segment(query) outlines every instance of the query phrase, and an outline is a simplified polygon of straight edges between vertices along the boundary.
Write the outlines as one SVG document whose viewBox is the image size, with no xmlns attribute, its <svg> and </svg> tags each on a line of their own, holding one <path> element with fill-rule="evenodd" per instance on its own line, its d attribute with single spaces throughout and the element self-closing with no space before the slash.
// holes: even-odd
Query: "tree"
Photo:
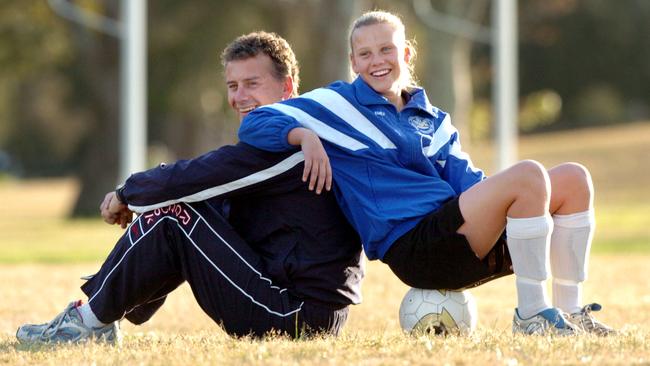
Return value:
<svg viewBox="0 0 650 366">
<path fill-rule="evenodd" d="M 429 56 L 426 63 L 427 74 L 428 94 L 433 104 L 447 111 L 451 111 L 453 123 L 462 135 L 469 137 L 470 114 L 473 106 L 474 94 L 472 78 L 472 51 L 477 40 L 489 44 L 490 40 L 489 30 L 479 24 L 485 19 L 489 3 L 488 1 L 452 1 L 438 2 L 439 10 L 435 10 L 429 0 L 413 0 L 415 11 L 419 18 L 430 30 L 427 35 Z"/>
<path fill-rule="evenodd" d="M 97 215 L 100 199 L 107 192 L 115 188 L 117 173 L 117 156 L 119 113 L 119 44 L 117 38 L 88 29 L 80 24 L 68 23 L 72 30 L 72 41 L 77 52 L 73 66 L 76 71 L 70 75 L 74 81 L 74 98 L 86 107 L 88 112 L 86 121 L 89 127 L 88 133 L 79 146 L 77 154 L 79 158 L 78 176 L 80 181 L 80 190 L 71 213 L 73 217 Z M 109 17 L 117 17 L 117 2 L 107 2 L 102 12 Z"/>
</svg>

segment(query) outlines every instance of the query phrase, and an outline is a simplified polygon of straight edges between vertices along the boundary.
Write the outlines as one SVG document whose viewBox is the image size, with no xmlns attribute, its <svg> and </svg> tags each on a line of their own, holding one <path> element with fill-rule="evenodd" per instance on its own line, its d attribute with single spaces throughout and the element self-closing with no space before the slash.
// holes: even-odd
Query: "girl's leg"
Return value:
<svg viewBox="0 0 650 366">
<path fill-rule="evenodd" d="M 466 222 L 457 231 L 465 236 L 477 256 L 481 258 L 487 254 L 505 227 L 508 239 L 508 247 L 512 260 L 517 285 L 518 299 L 517 311 L 520 318 L 529 318 L 551 307 L 545 289 L 545 281 L 548 275 L 547 263 L 552 222 L 549 216 L 550 186 L 549 178 L 543 166 L 533 161 L 523 161 L 506 170 L 486 179 L 461 194 L 459 201 L 460 210 Z"/>
<path fill-rule="evenodd" d="M 475 185 L 460 195 L 459 204 L 465 223 L 459 228 L 458 232 L 464 235 L 479 258 L 483 258 L 487 254 L 503 231 L 506 226 L 506 218 L 526 218 L 543 216 L 549 211 L 550 184 L 548 176 L 543 166 L 536 162 L 527 160 L 519 163 Z"/>
<path fill-rule="evenodd" d="M 554 229 L 551 239 L 550 261 L 553 278 L 553 305 L 570 314 L 580 312 L 582 305 L 582 283 L 587 277 L 588 258 L 595 225 L 593 207 L 593 186 L 589 172 L 584 166 L 573 163 L 566 163 L 550 169 L 549 174 L 552 190 L 550 209 L 554 222 Z"/>
<path fill-rule="evenodd" d="M 595 225 L 593 205 L 593 186 L 590 174 L 584 166 L 573 163 L 566 163 L 548 170 L 552 187 L 550 210 L 553 216 L 554 228 L 551 240 L 550 260 L 553 279 L 553 305 L 570 314 L 569 320 L 580 327 L 586 332 L 602 336 L 616 334 L 615 330 L 595 319 L 589 312 L 600 310 L 600 305 L 592 304 L 583 307 L 582 294 L 582 284 L 587 278 L 588 261 Z"/>
</svg>

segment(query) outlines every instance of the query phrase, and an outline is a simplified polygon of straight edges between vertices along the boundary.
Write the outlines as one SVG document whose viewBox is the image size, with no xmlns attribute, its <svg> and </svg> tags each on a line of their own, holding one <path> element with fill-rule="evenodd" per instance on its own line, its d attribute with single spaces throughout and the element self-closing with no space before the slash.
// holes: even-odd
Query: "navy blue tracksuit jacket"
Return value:
<svg viewBox="0 0 650 366">
<path fill-rule="evenodd" d="M 296 337 L 307 331 L 322 331 L 337 334 L 347 319 L 348 305 L 361 302 L 360 284 L 364 274 L 360 239 L 344 218 L 330 192 L 315 195 L 301 180 L 304 159 L 300 150 L 271 154 L 241 143 L 233 146 L 226 146 L 191 160 L 183 160 L 132 175 L 118 191 L 118 197 L 139 215 L 129 227 L 97 274 L 82 287 L 95 314 L 105 323 L 124 317 L 137 324 L 147 321 L 163 303 L 167 294 L 187 280 L 201 308 L 230 334 L 259 336 L 271 330 L 283 332 Z"/>
</svg>

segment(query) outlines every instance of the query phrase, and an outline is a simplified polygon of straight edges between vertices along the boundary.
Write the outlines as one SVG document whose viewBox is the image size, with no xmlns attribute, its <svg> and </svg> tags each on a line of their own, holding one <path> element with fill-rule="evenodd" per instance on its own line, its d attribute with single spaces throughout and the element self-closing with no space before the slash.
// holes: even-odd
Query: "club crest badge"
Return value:
<svg viewBox="0 0 650 366">
<path fill-rule="evenodd" d="M 412 116 L 408 118 L 409 124 L 415 128 L 420 134 L 429 135 L 433 134 L 434 128 L 434 124 L 431 119 L 425 118 L 418 116 Z"/>
</svg>

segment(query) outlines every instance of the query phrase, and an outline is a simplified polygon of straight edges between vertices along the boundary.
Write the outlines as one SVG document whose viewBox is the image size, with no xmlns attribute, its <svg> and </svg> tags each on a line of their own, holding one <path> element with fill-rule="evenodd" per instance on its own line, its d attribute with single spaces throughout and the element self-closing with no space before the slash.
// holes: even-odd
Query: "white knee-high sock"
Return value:
<svg viewBox="0 0 650 366">
<path fill-rule="evenodd" d="M 515 218 L 507 217 L 506 231 L 508 248 L 512 259 L 516 282 L 518 301 L 517 310 L 521 318 L 528 318 L 546 309 L 551 307 L 546 291 L 546 281 L 548 277 L 548 263 L 550 235 L 553 229 L 553 223 L 549 215 L 528 218 Z"/>
<path fill-rule="evenodd" d="M 588 259 L 595 226 L 594 213 L 592 209 L 591 210 L 568 215 L 553 215 L 554 229 L 551 239 L 550 261 L 553 280 L 553 305 L 568 313 L 574 313 L 580 311 L 582 304 L 582 283 L 587 277 Z"/>
</svg>

